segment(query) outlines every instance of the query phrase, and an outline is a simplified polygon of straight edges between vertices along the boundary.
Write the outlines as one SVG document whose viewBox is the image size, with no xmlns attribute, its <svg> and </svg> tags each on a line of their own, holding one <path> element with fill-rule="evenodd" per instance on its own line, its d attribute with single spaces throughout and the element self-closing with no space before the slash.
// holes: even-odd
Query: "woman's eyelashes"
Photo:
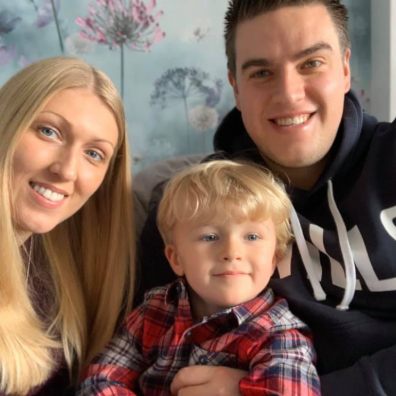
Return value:
<svg viewBox="0 0 396 396">
<path fill-rule="evenodd" d="M 63 136 L 60 130 L 54 127 L 46 125 L 40 125 L 36 127 L 39 134 L 46 139 L 50 140 L 54 140 L 63 141 Z M 90 148 L 83 151 L 89 161 L 96 163 L 105 162 L 109 156 L 104 150 L 97 148 Z"/>
<path fill-rule="evenodd" d="M 44 137 L 53 140 L 57 139 L 61 139 L 61 135 L 59 131 L 56 129 L 52 127 L 48 126 L 38 126 L 38 132 Z"/>
<path fill-rule="evenodd" d="M 86 149 L 86 154 L 89 158 L 91 160 L 95 162 L 101 162 L 105 161 L 106 157 L 105 153 L 104 153 L 101 151 L 94 149 L 88 149 L 87 151 Z"/>
</svg>

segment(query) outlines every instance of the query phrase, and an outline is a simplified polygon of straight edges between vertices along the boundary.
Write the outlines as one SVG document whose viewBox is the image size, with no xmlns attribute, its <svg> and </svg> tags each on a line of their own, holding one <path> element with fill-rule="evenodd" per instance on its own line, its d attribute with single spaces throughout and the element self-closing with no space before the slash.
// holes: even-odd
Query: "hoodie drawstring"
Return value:
<svg viewBox="0 0 396 396">
<path fill-rule="evenodd" d="M 356 273 L 352 250 L 348 238 L 347 229 L 340 213 L 336 205 L 333 192 L 333 186 L 331 180 L 329 180 L 328 185 L 327 196 L 331 213 L 335 222 L 345 269 L 345 275 L 346 281 L 344 294 L 341 302 L 336 308 L 342 310 L 347 310 L 351 301 L 352 301 L 355 291 L 356 285 Z"/>
<path fill-rule="evenodd" d="M 313 289 L 314 296 L 317 301 L 322 301 L 326 299 L 326 295 L 315 272 L 311 257 L 309 253 L 307 244 L 303 234 L 302 228 L 295 210 L 292 206 L 291 217 L 291 222 L 293 231 L 298 248 L 306 271 L 308 275 L 309 280 Z"/>
<path fill-rule="evenodd" d="M 342 256 L 344 264 L 346 281 L 344 294 L 341 303 L 337 305 L 337 309 L 342 310 L 347 310 L 355 292 L 356 282 L 356 273 L 352 251 L 348 238 L 347 229 L 340 213 L 336 205 L 333 192 L 333 186 L 330 179 L 328 182 L 327 196 L 329 207 L 335 223 Z M 298 216 L 294 208 L 292 208 L 291 217 L 291 222 L 297 245 L 310 282 L 313 289 L 314 296 L 317 301 L 321 301 L 326 299 L 326 295 L 315 272 L 312 259 L 309 253 L 307 243 L 304 237 L 301 225 L 299 221 Z"/>
</svg>

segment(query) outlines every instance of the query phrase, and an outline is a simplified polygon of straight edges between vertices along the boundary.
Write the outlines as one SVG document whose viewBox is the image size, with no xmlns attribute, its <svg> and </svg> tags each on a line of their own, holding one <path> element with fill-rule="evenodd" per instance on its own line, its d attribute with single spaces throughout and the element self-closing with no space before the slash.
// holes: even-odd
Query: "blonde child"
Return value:
<svg viewBox="0 0 396 396">
<path fill-rule="evenodd" d="M 291 204 L 283 188 L 268 171 L 255 165 L 219 160 L 193 166 L 176 175 L 167 185 L 159 207 L 157 220 L 160 231 L 165 243 L 165 254 L 173 270 L 179 277 L 176 281 L 164 287 L 155 288 L 146 294 L 144 303 L 130 314 L 120 331 L 104 351 L 90 366 L 80 390 L 80 395 L 171 395 L 173 377 L 182 368 L 189 365 L 221 365 L 249 371 L 239 382 L 239 392 L 244 395 L 320 395 L 320 387 L 313 361 L 315 356 L 306 325 L 291 313 L 284 299 L 276 298 L 267 285 L 277 263 L 284 255 L 291 239 L 289 219 Z"/>
</svg>

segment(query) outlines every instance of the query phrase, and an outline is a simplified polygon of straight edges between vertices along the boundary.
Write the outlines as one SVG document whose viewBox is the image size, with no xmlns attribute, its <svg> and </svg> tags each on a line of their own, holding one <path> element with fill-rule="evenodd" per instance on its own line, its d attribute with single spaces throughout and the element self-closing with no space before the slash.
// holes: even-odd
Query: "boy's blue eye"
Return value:
<svg viewBox="0 0 396 396">
<path fill-rule="evenodd" d="M 246 238 L 247 240 L 251 241 L 255 241 L 261 238 L 260 237 L 258 234 L 252 233 L 254 234 L 248 234 Z"/>
<path fill-rule="evenodd" d="M 201 240 L 205 241 L 210 242 L 218 240 L 218 236 L 215 234 L 206 234 L 201 237 Z"/>
</svg>

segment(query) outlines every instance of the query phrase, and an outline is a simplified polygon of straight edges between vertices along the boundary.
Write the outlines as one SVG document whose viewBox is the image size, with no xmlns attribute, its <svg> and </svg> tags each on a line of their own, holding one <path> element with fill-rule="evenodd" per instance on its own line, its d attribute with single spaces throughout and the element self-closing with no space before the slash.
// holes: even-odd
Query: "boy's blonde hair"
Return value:
<svg viewBox="0 0 396 396">
<path fill-rule="evenodd" d="M 246 219 L 257 220 L 271 218 L 275 225 L 277 240 L 276 254 L 278 259 L 283 256 L 292 237 L 289 219 L 291 203 L 282 185 L 267 169 L 251 163 L 226 160 L 216 160 L 191 166 L 176 174 L 166 185 L 163 196 L 158 209 L 157 220 L 159 230 L 165 243 L 168 244 L 172 242 L 172 231 L 177 222 L 196 220 L 205 222 L 220 218 L 225 219 L 232 217 L 242 221 Z"/>
</svg>

